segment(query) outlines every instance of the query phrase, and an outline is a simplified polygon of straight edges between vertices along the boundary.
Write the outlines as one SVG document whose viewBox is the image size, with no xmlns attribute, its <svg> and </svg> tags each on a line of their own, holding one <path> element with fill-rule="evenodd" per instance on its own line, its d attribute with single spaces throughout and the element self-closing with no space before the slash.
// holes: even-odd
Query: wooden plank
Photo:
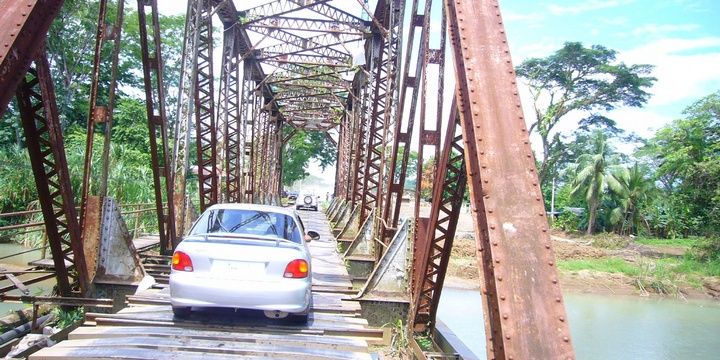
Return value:
<svg viewBox="0 0 720 360">
<path fill-rule="evenodd" d="M 286 359 L 281 354 L 275 355 L 259 356 L 224 354 L 202 354 L 184 351 L 172 351 L 171 353 L 162 350 L 127 347 L 102 348 L 94 347 L 79 347 L 75 348 L 69 347 L 54 347 L 42 349 L 29 357 L 30 360 L 60 360 L 89 359 L 172 359 L 195 360 L 221 360 L 225 359 L 242 360 L 260 360 L 275 359 L 279 360 Z"/>
<path fill-rule="evenodd" d="M 76 330 L 69 336 L 70 340 L 106 338 L 123 338 L 140 334 L 144 336 L 175 338 L 187 338 L 203 340 L 246 342 L 252 342 L 260 344 L 289 344 L 297 346 L 306 346 L 314 348 L 349 351 L 367 351 L 367 342 L 357 339 L 338 337 L 284 334 L 241 333 L 233 332 L 198 330 L 185 328 L 171 327 L 128 326 L 126 327 L 83 327 Z"/>
<path fill-rule="evenodd" d="M 281 355 L 289 359 L 325 359 L 329 360 L 340 359 L 358 359 L 365 358 L 369 359 L 369 355 L 357 352 L 314 348 L 303 346 L 292 346 L 275 341 L 266 343 L 258 342 L 259 343 L 239 342 L 227 340 L 218 341 L 189 338 L 175 338 L 139 336 L 127 337 L 119 338 L 102 338 L 69 340 L 58 343 L 53 347 L 64 348 L 93 347 L 111 348 L 115 347 L 126 348 L 131 347 L 163 350 L 168 352 L 183 351 L 207 354 L 218 354 L 264 356 L 274 356 Z"/>
</svg>

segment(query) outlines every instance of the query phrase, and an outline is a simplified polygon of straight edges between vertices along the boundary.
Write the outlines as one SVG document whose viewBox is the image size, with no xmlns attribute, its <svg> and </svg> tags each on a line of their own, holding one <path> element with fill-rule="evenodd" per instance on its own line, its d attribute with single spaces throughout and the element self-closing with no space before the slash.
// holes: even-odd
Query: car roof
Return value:
<svg viewBox="0 0 720 360">
<path fill-rule="evenodd" d="M 244 210 L 257 211 L 272 212 L 284 214 L 290 216 L 295 216 L 295 211 L 292 209 L 278 206 L 243 203 L 224 203 L 213 205 L 206 210 L 232 209 L 233 210 Z"/>
</svg>

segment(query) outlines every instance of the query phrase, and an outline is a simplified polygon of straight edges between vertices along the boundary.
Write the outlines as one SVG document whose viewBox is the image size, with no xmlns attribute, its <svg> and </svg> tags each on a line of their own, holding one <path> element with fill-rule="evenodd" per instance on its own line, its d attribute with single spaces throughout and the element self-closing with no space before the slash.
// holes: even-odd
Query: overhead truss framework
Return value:
<svg viewBox="0 0 720 360">
<path fill-rule="evenodd" d="M 201 210 L 218 202 L 244 202 L 277 204 L 282 190 L 282 155 L 288 140 L 302 131 L 323 131 L 337 148 L 335 196 L 343 202 L 344 212 L 359 214 L 360 223 L 371 220 L 371 241 L 380 260 L 398 223 L 409 171 L 411 148 L 417 149 L 416 194 L 425 188 L 424 177 L 434 182 L 429 217 L 420 212 L 420 195 L 414 200 L 414 255 L 410 323 L 414 328 L 432 331 L 465 187 L 469 190 L 478 254 L 478 269 L 482 279 L 483 305 L 486 322 L 489 359 L 566 358 L 574 357 L 539 185 L 498 2 L 493 0 L 378 0 L 361 16 L 365 1 L 315 0 L 270 0 L 250 9 L 233 0 L 189 0 L 175 126 L 169 130 L 164 108 L 165 93 L 156 0 L 138 0 L 143 46 L 143 61 L 158 221 L 164 250 L 172 250 L 188 224 L 189 204 L 199 202 Z M 13 93 L 17 93 L 62 293 L 72 292 L 75 279 L 83 292 L 89 287 L 77 222 L 47 63 L 41 49 L 49 26 L 63 1 L 0 0 L 0 25 L 5 29 L 0 50 L 0 109 L 4 109 Z M 213 18 L 222 22 L 222 64 L 213 64 Z M 445 62 L 453 57 L 456 88 L 445 87 Z M 186 183 L 196 173 L 200 199 L 188 199 Z M 102 107 L 93 100 L 89 120 L 102 118 Z M 104 32 L 100 23 L 97 34 L 99 48 Z M 455 97 L 451 106 L 443 100 Z"/>
</svg>

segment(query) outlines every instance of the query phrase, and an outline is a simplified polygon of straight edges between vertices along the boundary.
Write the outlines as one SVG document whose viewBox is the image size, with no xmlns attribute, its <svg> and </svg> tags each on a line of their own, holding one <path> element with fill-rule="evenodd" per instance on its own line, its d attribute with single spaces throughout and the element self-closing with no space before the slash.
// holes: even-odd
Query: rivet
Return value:
<svg viewBox="0 0 720 360">
<path fill-rule="evenodd" d="M 552 283 L 555 284 L 559 283 L 558 282 L 558 280 L 556 279 L 552 279 Z"/>
<path fill-rule="evenodd" d="M 506 314 L 504 314 L 503 317 L 503 319 L 507 319 L 510 317 Z"/>
<path fill-rule="evenodd" d="M 500 298 L 503 302 L 506 298 L 505 296 L 500 296 Z"/>
<path fill-rule="evenodd" d="M 500 260 L 498 259 L 495 260 L 496 263 L 500 263 Z"/>
<path fill-rule="evenodd" d="M 497 276 L 497 280 L 499 281 L 502 281 L 503 278 L 499 276 L 498 278 Z"/>
<path fill-rule="evenodd" d="M 549 266 L 553 266 L 554 264 L 555 263 L 551 261 L 549 262 L 548 263 Z"/>
<path fill-rule="evenodd" d="M 569 342 L 569 339 L 566 335 L 564 338 L 563 336 L 563 341 L 568 342 Z"/>
<path fill-rule="evenodd" d="M 498 246 L 498 242 L 493 242 L 493 246 Z"/>
<path fill-rule="evenodd" d="M 506 335 L 505 338 L 508 340 L 511 338 L 510 335 Z"/>
<path fill-rule="evenodd" d="M 555 300 L 556 302 L 560 303 L 562 301 L 560 297 L 556 297 Z"/>
<path fill-rule="evenodd" d="M 565 318 L 561 316 L 560 315 L 559 320 L 562 322 L 566 321 L 565 320 Z"/>
<path fill-rule="evenodd" d="M 551 247 L 550 244 L 545 244 L 545 248 L 548 249 L 552 248 Z"/>
</svg>

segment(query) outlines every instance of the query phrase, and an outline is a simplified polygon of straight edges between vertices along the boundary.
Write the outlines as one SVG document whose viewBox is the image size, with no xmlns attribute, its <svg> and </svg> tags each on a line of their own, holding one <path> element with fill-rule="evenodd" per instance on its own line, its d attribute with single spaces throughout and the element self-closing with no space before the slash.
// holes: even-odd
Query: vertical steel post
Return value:
<svg viewBox="0 0 720 360">
<path fill-rule="evenodd" d="M 154 186 L 156 211 L 159 229 L 161 254 L 173 250 L 179 241 L 176 235 L 175 215 L 173 203 L 173 174 L 169 171 L 170 165 L 167 126 L 167 121 L 164 102 L 166 98 L 163 82 L 163 63 L 161 49 L 160 31 L 157 4 L 157 0 L 138 0 L 138 12 L 146 103 Z M 147 12 L 149 7 L 150 12 L 149 23 Z M 165 178 L 164 185 L 161 179 Z"/>
<path fill-rule="evenodd" d="M 445 0 L 452 40 L 458 86 L 457 96 L 466 148 L 466 159 L 478 252 L 478 264 L 484 283 L 482 289 L 488 336 L 488 358 L 503 359 L 565 359 L 574 358 L 566 315 L 540 187 L 518 92 L 513 64 L 511 59 L 498 2 L 491 0 L 462 1 Z"/>
<path fill-rule="evenodd" d="M 220 89 L 219 113 L 218 120 L 224 124 L 223 130 L 225 167 L 225 196 L 227 201 L 233 203 L 241 202 L 242 197 L 241 186 L 242 177 L 243 145 L 240 141 L 241 136 L 240 132 L 244 131 L 241 113 L 241 86 L 239 60 L 236 53 L 235 45 L 237 33 L 232 28 L 225 32 L 223 51 L 223 60 Z"/>
<path fill-rule="evenodd" d="M 200 201 L 200 212 L 218 202 L 218 175 L 219 177 L 217 158 L 217 131 L 215 119 L 214 100 L 213 56 L 212 19 L 212 6 L 209 0 L 194 0 L 199 3 L 196 16 L 200 17 L 199 26 L 196 30 L 198 32 L 197 55 L 194 84 L 196 88 L 194 102 L 198 170 Z"/>
</svg>

